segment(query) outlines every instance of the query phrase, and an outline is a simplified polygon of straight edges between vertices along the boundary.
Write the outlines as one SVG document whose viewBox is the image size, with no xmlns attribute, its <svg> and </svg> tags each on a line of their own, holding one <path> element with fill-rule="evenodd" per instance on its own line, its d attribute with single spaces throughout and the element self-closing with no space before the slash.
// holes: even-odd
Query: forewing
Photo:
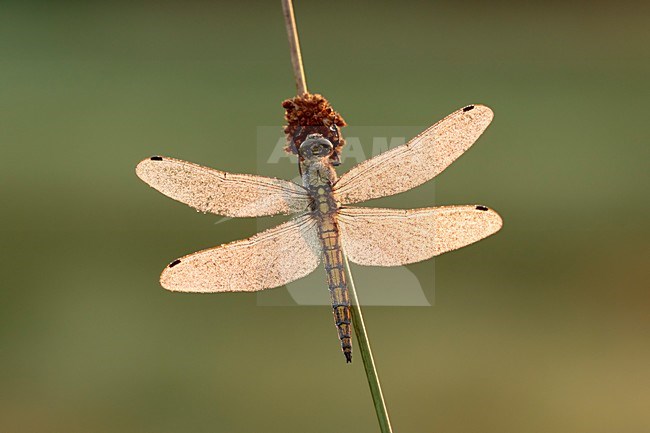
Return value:
<svg viewBox="0 0 650 433">
<path fill-rule="evenodd" d="M 334 186 L 341 203 L 349 204 L 392 195 L 409 190 L 428 181 L 440 173 L 470 147 L 486 129 L 493 117 L 493 112 L 487 107 L 480 105 L 470 105 L 451 114 L 405 144 L 390 150 L 359 164 L 343 175 Z"/>
<path fill-rule="evenodd" d="M 281 286 L 311 273 L 319 264 L 321 253 L 318 241 L 315 221 L 310 215 L 306 214 L 297 218 L 248 238 L 191 254 L 174 261 L 162 273 L 160 279 L 161 285 L 170 291 L 191 292 L 219 292 L 240 291 L 251 292 Z"/>
<path fill-rule="evenodd" d="M 280 179 L 242 174 L 232 174 L 171 158 L 153 157 L 142 161 L 136 166 L 136 174 L 145 182 L 167 196 L 195 208 L 200 211 L 233 217 L 254 217 L 278 214 L 287 214 L 306 210 L 310 200 L 305 189 L 294 183 Z"/>
<path fill-rule="evenodd" d="M 350 261 L 358 264 L 372 266 L 395 266 L 422 261 L 437 255 L 469 245 L 493 234 L 501 228 L 502 220 L 496 212 L 483 206 L 447 206 L 409 210 L 348 207 L 340 210 L 339 219 L 343 249 Z"/>
</svg>

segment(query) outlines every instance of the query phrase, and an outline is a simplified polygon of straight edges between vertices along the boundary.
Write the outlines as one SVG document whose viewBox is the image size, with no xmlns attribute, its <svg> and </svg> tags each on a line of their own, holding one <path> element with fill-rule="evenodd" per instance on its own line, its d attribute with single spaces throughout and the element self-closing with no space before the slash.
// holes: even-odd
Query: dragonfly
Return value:
<svg viewBox="0 0 650 433">
<path fill-rule="evenodd" d="M 407 142 L 360 163 L 341 176 L 337 177 L 333 143 L 320 133 L 308 134 L 298 147 L 302 185 L 282 179 L 245 174 L 234 174 L 167 157 L 154 156 L 139 162 L 135 172 L 143 181 L 163 194 L 203 212 L 230 217 L 258 217 L 282 214 L 294 214 L 289 221 L 245 239 L 193 253 L 172 261 L 162 272 L 159 282 L 166 290 L 182 292 L 253 292 L 282 286 L 308 275 L 323 262 L 339 339 L 347 363 L 352 361 L 350 300 L 344 260 L 367 266 L 398 266 L 422 261 L 468 245 L 494 234 L 502 227 L 502 220 L 497 212 L 483 205 L 462 205 L 407 209 L 360 207 L 354 204 L 407 191 L 434 178 L 469 148 L 487 128 L 493 118 L 491 109 L 482 105 L 469 105 L 454 112 Z"/>
</svg>

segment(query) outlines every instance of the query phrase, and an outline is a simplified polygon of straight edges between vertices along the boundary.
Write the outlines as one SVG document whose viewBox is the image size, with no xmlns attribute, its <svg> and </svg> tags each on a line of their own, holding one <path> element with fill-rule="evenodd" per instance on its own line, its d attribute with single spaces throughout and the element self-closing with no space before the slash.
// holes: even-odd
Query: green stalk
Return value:
<svg viewBox="0 0 650 433">
<path fill-rule="evenodd" d="M 378 375 L 367 334 L 359 301 L 347 258 L 344 253 L 343 257 L 348 279 L 348 286 L 352 300 L 351 307 L 351 312 L 352 324 L 355 331 L 356 339 L 356 345 L 361 355 L 370 390 L 381 431 L 383 433 L 392 433 L 392 429 Z"/>
<path fill-rule="evenodd" d="M 347 257 L 343 254 L 348 280 L 348 286 L 351 296 L 351 318 L 356 337 L 356 345 L 361 356 L 380 427 L 381 433 L 392 433 L 392 428 L 390 422 L 368 338 L 358 298 Z M 307 88 L 298 35 L 292 0 L 281 0 L 290 47 L 291 58 L 298 96 L 307 93 Z"/>
</svg>

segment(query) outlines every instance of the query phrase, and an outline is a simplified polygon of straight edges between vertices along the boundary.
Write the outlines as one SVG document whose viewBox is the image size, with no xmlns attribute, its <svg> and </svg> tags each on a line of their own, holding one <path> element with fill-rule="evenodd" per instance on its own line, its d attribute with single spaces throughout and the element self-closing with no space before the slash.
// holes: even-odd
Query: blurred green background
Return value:
<svg viewBox="0 0 650 433">
<path fill-rule="evenodd" d="M 229 432 L 378 432 L 362 364 L 344 365 L 329 307 L 258 307 L 254 294 L 186 295 L 168 293 L 158 286 L 158 273 L 171 260 L 186 253 L 251 235 L 258 229 L 255 220 L 232 220 L 215 226 L 216 216 L 200 214 L 151 190 L 133 174 L 136 162 L 153 154 L 169 155 L 234 172 L 271 173 L 256 163 L 256 130 L 259 125 L 281 125 L 283 112 L 279 102 L 295 93 L 280 2 L 62 2 L 4 1 L 0 3 L 0 144 L 1 148 L 0 431 L 9 433 L 142 432 L 173 433 Z M 435 306 L 428 308 L 368 307 L 366 320 L 396 432 L 650 432 L 650 322 L 648 201 L 650 34 L 648 3 L 540 2 L 296 2 L 309 90 L 325 94 L 351 125 L 428 125 L 467 103 L 486 103 L 497 113 L 494 122 L 475 147 L 440 176 L 435 185 L 436 204 L 485 203 L 501 212 L 506 226 L 497 236 L 435 260 Z M 380 203 L 404 208 L 432 205 L 433 183 Z M 410 266 L 433 300 L 433 261 Z"/>
</svg>

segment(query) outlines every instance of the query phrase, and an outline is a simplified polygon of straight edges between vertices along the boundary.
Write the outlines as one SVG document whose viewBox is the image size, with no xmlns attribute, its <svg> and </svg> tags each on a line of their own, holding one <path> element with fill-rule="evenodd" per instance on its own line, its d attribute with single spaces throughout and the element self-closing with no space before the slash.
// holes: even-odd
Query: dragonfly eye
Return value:
<svg viewBox="0 0 650 433">
<path fill-rule="evenodd" d="M 306 140 L 300 145 L 299 151 L 303 157 L 320 157 L 328 155 L 331 153 L 333 147 L 331 143 L 325 138 L 321 135 L 314 134 L 308 136 Z"/>
</svg>

